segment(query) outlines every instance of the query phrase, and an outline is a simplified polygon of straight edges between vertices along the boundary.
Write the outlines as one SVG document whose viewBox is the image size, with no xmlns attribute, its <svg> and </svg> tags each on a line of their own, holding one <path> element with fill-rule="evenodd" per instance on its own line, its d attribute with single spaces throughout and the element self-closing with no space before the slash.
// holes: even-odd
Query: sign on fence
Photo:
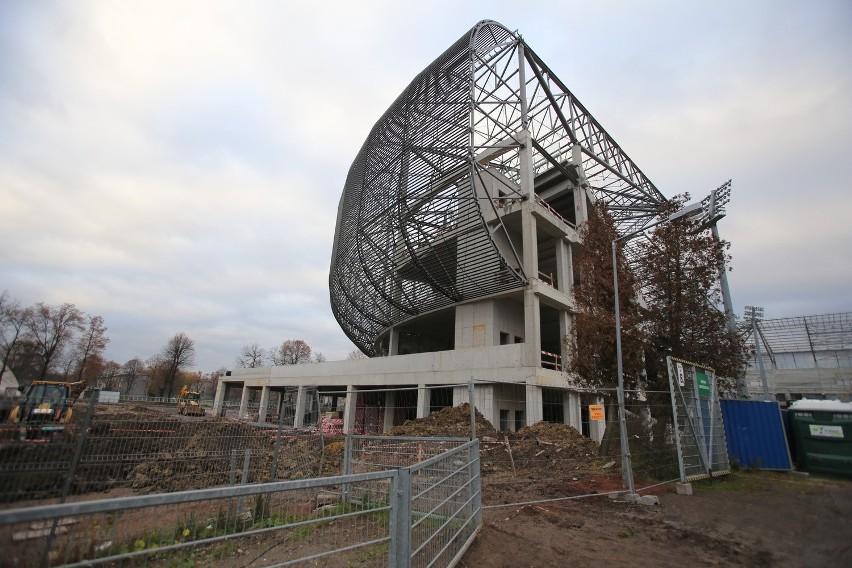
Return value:
<svg viewBox="0 0 852 568">
<path fill-rule="evenodd" d="M 594 405 L 589 405 L 589 416 L 590 420 L 605 420 L 604 407 L 603 405 L 592 404 Z"/>
<path fill-rule="evenodd" d="M 673 432 L 677 449 L 681 481 L 684 482 L 730 473 L 727 446 L 718 393 L 716 387 L 714 370 L 704 365 L 667 356 L 667 363 L 673 415 Z"/>
</svg>

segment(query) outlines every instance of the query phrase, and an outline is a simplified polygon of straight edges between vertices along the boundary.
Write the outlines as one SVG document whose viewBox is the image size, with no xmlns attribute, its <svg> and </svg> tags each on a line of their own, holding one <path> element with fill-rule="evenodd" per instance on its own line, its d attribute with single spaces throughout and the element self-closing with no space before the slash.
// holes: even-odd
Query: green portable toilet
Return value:
<svg viewBox="0 0 852 568">
<path fill-rule="evenodd" d="M 852 477 L 852 403 L 845 403 L 835 400 L 816 400 L 802 399 L 790 405 L 791 424 L 797 449 L 799 468 L 808 472 L 823 473 Z"/>
</svg>

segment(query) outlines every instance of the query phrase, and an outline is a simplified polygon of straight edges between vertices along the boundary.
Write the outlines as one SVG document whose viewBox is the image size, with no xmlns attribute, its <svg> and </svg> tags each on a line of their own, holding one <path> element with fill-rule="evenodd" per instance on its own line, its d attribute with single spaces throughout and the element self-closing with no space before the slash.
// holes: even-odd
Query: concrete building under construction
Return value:
<svg viewBox="0 0 852 568">
<path fill-rule="evenodd" d="M 220 407 L 231 389 L 242 389 L 241 408 L 244 414 L 252 392 L 259 392 L 259 420 L 264 421 L 270 395 L 289 388 L 301 392 L 308 386 L 347 394 L 342 401 L 344 430 L 355 431 L 354 412 L 369 399 L 385 408 L 384 428 L 407 418 L 422 417 L 437 406 L 468 401 L 468 382 L 475 379 L 475 406 L 500 429 L 514 429 L 546 419 L 581 427 L 581 393 L 562 363 L 569 359 L 575 312 L 573 254 L 581 244 L 577 229 L 586 221 L 589 204 L 601 200 L 606 203 L 621 233 L 636 231 L 652 221 L 665 198 L 520 35 L 491 20 L 478 23 L 417 76 L 376 123 L 351 166 L 340 201 L 329 278 L 331 307 L 344 332 L 369 359 L 235 370 L 220 382 L 214 403 Z M 401 404 L 393 397 L 410 397 L 403 414 L 386 411 Z M 594 424 L 586 432 L 599 438 L 601 426 Z M 380 389 L 409 388 L 395 392 Z"/>
</svg>

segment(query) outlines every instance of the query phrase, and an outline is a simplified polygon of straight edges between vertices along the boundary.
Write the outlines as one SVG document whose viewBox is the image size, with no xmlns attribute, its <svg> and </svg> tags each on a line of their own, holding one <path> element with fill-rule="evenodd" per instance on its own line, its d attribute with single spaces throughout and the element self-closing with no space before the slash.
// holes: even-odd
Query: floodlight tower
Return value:
<svg viewBox="0 0 852 568">
<path fill-rule="evenodd" d="M 764 317 L 764 307 L 749 306 L 745 306 L 745 317 L 751 320 L 753 337 L 755 342 L 755 355 L 757 359 L 759 369 L 761 378 L 764 395 L 764 400 L 769 401 L 769 391 L 767 379 L 761 352 L 757 324 Z"/>
<path fill-rule="evenodd" d="M 717 222 L 726 215 L 724 207 L 730 199 L 732 180 L 729 180 L 713 191 L 701 201 L 702 208 L 705 210 L 706 218 L 702 226 L 709 226 L 716 242 L 720 242 L 720 238 L 717 226 Z M 727 277 L 727 270 L 723 256 L 720 274 L 720 283 L 722 291 L 722 297 L 728 328 L 731 332 L 735 331 L 735 320 L 731 297 Z"/>
</svg>

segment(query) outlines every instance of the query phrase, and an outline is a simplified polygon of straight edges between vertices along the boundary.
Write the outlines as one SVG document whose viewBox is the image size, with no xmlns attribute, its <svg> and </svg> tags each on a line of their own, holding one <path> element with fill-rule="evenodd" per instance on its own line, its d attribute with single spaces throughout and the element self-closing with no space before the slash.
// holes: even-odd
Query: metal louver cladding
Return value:
<svg viewBox="0 0 852 568">
<path fill-rule="evenodd" d="M 533 178 L 544 179 L 552 173 L 579 185 L 607 203 L 621 232 L 635 231 L 651 221 L 665 198 L 517 34 L 490 20 L 476 25 L 415 78 L 376 123 L 349 170 L 340 203 L 329 280 L 332 309 L 343 330 L 364 353 L 379 355 L 378 341 L 387 330 L 417 316 L 495 294 L 522 289 L 533 275 L 523 273 L 518 232 L 506 227 L 498 208 L 528 200 L 534 196 L 523 180 L 521 151 L 530 136 Z"/>
</svg>

